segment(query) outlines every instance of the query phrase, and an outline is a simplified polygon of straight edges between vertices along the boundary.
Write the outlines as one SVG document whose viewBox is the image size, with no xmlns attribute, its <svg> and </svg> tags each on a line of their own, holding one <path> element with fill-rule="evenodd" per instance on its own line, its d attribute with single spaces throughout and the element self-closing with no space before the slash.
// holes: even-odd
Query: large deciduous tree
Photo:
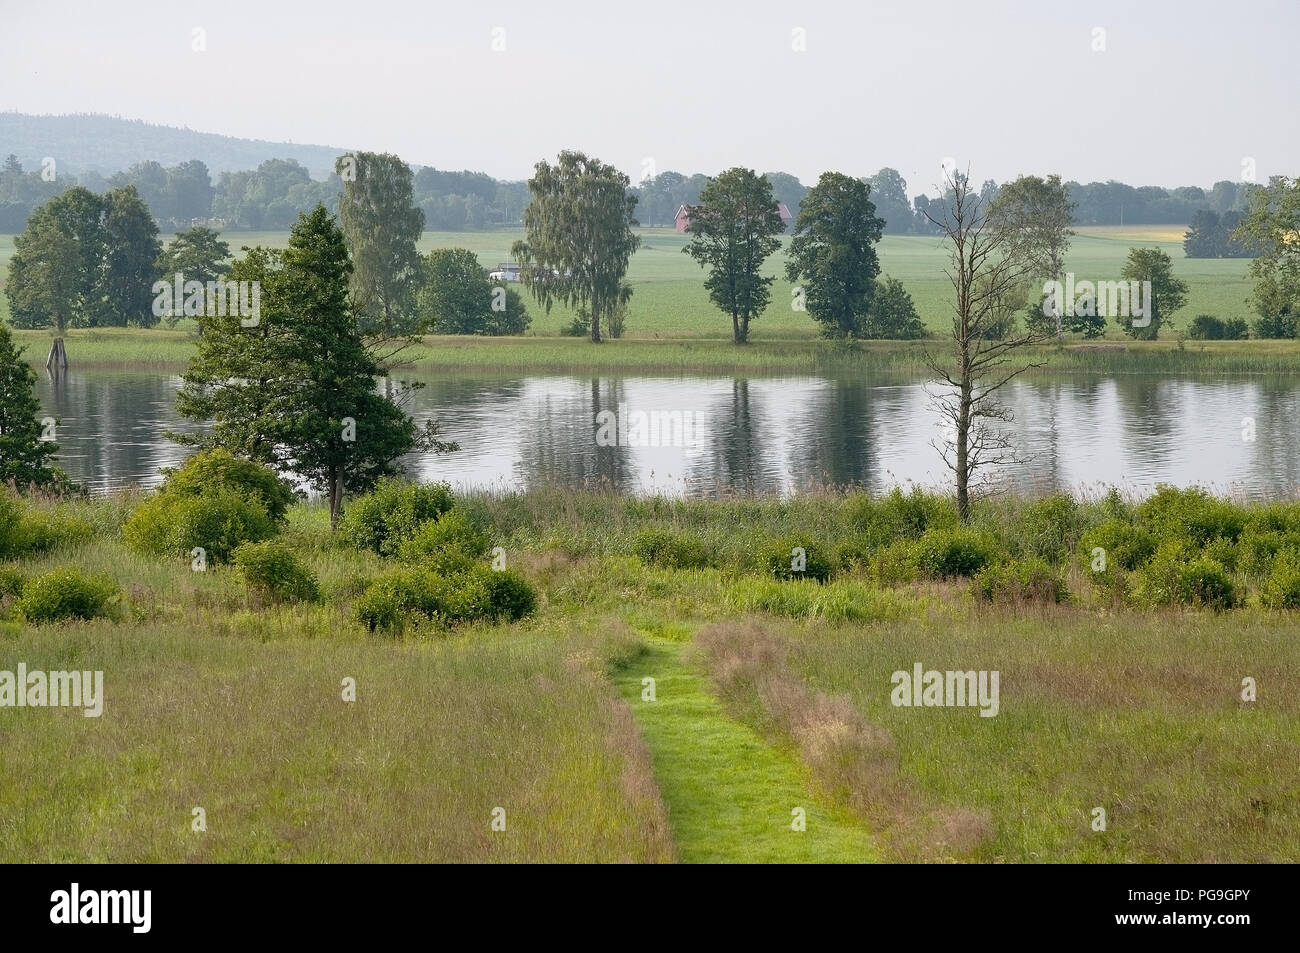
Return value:
<svg viewBox="0 0 1300 953">
<path fill-rule="evenodd" d="M 1001 228 L 992 221 L 990 204 L 971 188 L 968 176 L 956 172 L 948 176 L 948 195 L 940 209 L 932 205 L 926 210 L 927 219 L 947 237 L 951 265 L 947 271 L 955 293 L 951 333 L 952 351 L 945 359 L 927 352 L 926 361 L 942 388 L 933 398 L 948 433 L 935 447 L 954 474 L 957 508 L 962 521 L 969 520 L 972 479 L 981 467 L 1009 461 L 1013 451 L 1004 433 L 991 423 L 1011 420 L 1010 410 L 999 402 L 999 392 L 1016 376 L 1043 363 L 1020 359 L 1019 350 L 1044 339 L 1048 332 L 1031 328 L 1021 331 L 1008 323 L 1025 298 L 1029 282 L 1040 266 L 1039 249 L 1034 245 L 1032 228 Z"/>
<path fill-rule="evenodd" d="M 410 167 L 395 155 L 360 152 L 338 158 L 336 168 L 344 183 L 339 205 L 339 221 L 352 256 L 353 268 L 350 281 L 354 307 L 366 331 L 390 336 L 412 332 L 415 326 L 415 297 L 420 277 L 420 259 L 416 246 L 424 227 L 424 212 L 413 203 L 413 177 Z"/>
<path fill-rule="evenodd" d="M 1167 253 L 1157 248 L 1132 248 L 1121 274 L 1122 280 L 1138 283 L 1140 289 L 1145 282 L 1150 282 L 1150 294 L 1144 305 L 1150 310 L 1142 319 L 1135 319 L 1134 315 L 1116 314 L 1114 319 L 1130 337 L 1141 340 L 1156 340 L 1161 326 L 1169 321 L 1170 317 L 1186 303 L 1188 288 L 1184 282 L 1174 276 L 1172 261 Z M 1137 311 L 1137 305 L 1130 299 L 1130 312 Z"/>
<path fill-rule="evenodd" d="M 609 321 L 625 294 L 624 278 L 631 256 L 639 245 L 639 237 L 634 233 L 636 196 L 629 191 L 629 178 L 614 167 L 578 152 L 562 151 L 554 165 L 544 160 L 535 165 L 535 173 L 528 183 L 533 199 L 524 212 L 525 238 L 512 246 L 512 254 L 520 261 L 522 280 L 548 313 L 556 301 L 589 311 L 591 341 L 601 342 L 601 320 Z"/>
<path fill-rule="evenodd" d="M 176 407 L 185 416 L 215 423 L 210 433 L 178 436 L 183 443 L 222 447 L 273 466 L 282 473 L 295 475 L 329 499 L 332 527 L 337 525 L 345 490 L 365 490 L 380 477 L 393 472 L 396 459 L 414 449 L 450 450 L 455 445 L 438 442 L 432 421 L 421 431 L 398 404 L 378 392 L 375 379 L 385 372 L 369 351 L 347 300 L 351 267 L 343 234 L 322 205 L 294 225 L 288 246 L 281 254 L 255 248 L 233 266 L 231 279 L 261 281 L 261 315 L 257 324 L 247 328 L 239 316 L 209 317 L 207 330 L 187 371 Z"/>
<path fill-rule="evenodd" d="M 149 327 L 158 323 L 152 308 L 153 294 L 152 287 L 159 274 L 158 260 L 162 247 L 158 237 L 158 227 L 133 185 L 108 192 L 104 197 L 104 238 L 105 258 L 103 272 L 103 323 L 118 326 L 133 324 Z"/>
<path fill-rule="evenodd" d="M 521 335 L 528 327 L 529 319 L 519 293 L 503 284 L 492 285 L 474 253 L 466 249 L 433 249 L 423 261 L 424 276 L 416 302 L 423 328 L 438 334 Z"/>
<path fill-rule="evenodd" d="M 712 301 L 732 318 L 734 343 L 747 343 L 750 321 L 765 309 L 770 299 L 770 287 L 775 277 L 761 274 L 764 261 L 781 246 L 779 237 L 785 228 L 768 178 L 746 168 L 732 168 L 711 179 L 701 193 L 700 204 L 690 208 L 689 243 L 682 249 L 702 266 L 710 269 L 704 285 Z"/>
<path fill-rule="evenodd" d="M 881 238 L 884 223 L 876 214 L 869 184 L 841 173 L 826 172 L 804 197 L 789 246 L 786 272 L 788 280 L 801 283 L 806 310 L 821 324 L 823 336 L 838 338 L 861 337 L 869 313 L 880 267 L 874 246 Z"/>
<path fill-rule="evenodd" d="M 1233 238 L 1243 243 L 1257 256 L 1250 266 L 1250 274 L 1255 281 L 1251 301 L 1260 316 L 1260 330 L 1273 337 L 1282 328 L 1294 337 L 1300 313 L 1300 180 L 1278 175 L 1253 193 L 1247 215 L 1233 234 Z"/>
<path fill-rule="evenodd" d="M 94 325 L 102 313 L 102 271 L 105 252 L 103 223 L 104 203 L 102 198 L 81 187 L 74 187 L 33 210 L 23 234 L 14 237 L 15 253 L 11 260 L 6 292 L 9 298 L 14 326 L 22 328 L 53 327 L 60 338 L 68 327 Z"/>
<path fill-rule="evenodd" d="M 1057 174 L 1044 178 L 1026 174 L 998 189 L 988 207 L 989 219 L 994 228 L 1022 232 L 1021 236 L 1009 236 L 1008 242 L 1013 245 L 1023 239 L 1035 270 L 1029 278 L 1045 282 L 1062 280 L 1064 266 L 1064 256 L 1075 233 L 1071 228 L 1075 206 L 1069 197 L 1068 189 Z M 1055 332 L 1060 339 L 1066 329 L 1066 321 L 1061 302 L 1055 302 L 1054 317 Z M 1071 326 L 1069 330 L 1085 330 L 1085 328 Z"/>
</svg>

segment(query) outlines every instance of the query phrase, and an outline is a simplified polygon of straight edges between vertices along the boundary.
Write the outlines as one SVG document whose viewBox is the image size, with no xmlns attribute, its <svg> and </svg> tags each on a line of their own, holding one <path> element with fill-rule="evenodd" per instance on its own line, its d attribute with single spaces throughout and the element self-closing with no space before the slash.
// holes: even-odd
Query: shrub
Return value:
<svg viewBox="0 0 1300 953">
<path fill-rule="evenodd" d="M 1023 551 L 1053 564 L 1061 563 L 1078 542 L 1081 525 L 1080 507 L 1072 497 L 1064 494 L 1055 494 L 1034 502 L 1023 509 L 1016 528 L 1017 538 Z"/>
<path fill-rule="evenodd" d="M 37 625 L 73 618 L 87 620 L 99 617 L 110 617 L 121 593 L 112 579 L 104 575 L 87 575 L 74 568 L 59 568 L 27 581 L 15 605 L 19 613 L 28 621 Z"/>
<path fill-rule="evenodd" d="M 865 533 L 870 543 L 876 546 L 882 546 L 899 539 L 917 539 L 930 529 L 938 527 L 957 527 L 959 521 L 955 506 L 946 498 L 924 493 L 917 487 L 906 495 L 896 486 L 891 492 L 871 505 L 858 504 L 854 516 L 859 528 Z"/>
<path fill-rule="evenodd" d="M 0 566 L 0 598 L 9 597 L 17 598 L 21 595 L 24 584 L 24 578 L 17 566 Z"/>
<path fill-rule="evenodd" d="M 973 590 L 976 596 L 991 602 L 1004 603 L 1042 602 L 1061 603 L 1069 599 L 1068 589 L 1058 570 L 1040 557 L 1023 559 L 986 565 L 974 575 Z"/>
<path fill-rule="evenodd" d="M 1106 564 L 1105 572 L 1111 572 L 1113 567 L 1131 571 L 1151 558 L 1156 549 L 1156 542 L 1149 530 L 1121 519 L 1112 518 L 1087 531 L 1079 538 L 1078 549 L 1080 562 L 1095 575 L 1099 575 L 1092 567 L 1095 549 L 1104 549 Z"/>
<path fill-rule="evenodd" d="M 988 538 L 969 528 L 929 530 L 918 542 L 914 551 L 915 566 L 922 575 L 935 579 L 972 576 L 991 560 L 994 553 L 994 547 Z"/>
<path fill-rule="evenodd" d="M 536 594 L 533 589 L 523 577 L 511 570 L 491 571 L 487 578 L 489 607 L 492 618 L 503 618 L 509 621 L 516 621 L 532 613 L 536 606 Z"/>
<path fill-rule="evenodd" d="M 317 577 L 287 545 L 273 540 L 259 543 L 243 543 L 233 551 L 233 561 L 238 568 L 250 593 L 277 603 L 284 601 L 316 602 L 321 598 Z"/>
<path fill-rule="evenodd" d="M 1297 332 L 1300 328 L 1300 317 L 1285 311 L 1281 313 L 1261 316 L 1254 322 L 1254 332 L 1256 337 L 1266 339 L 1288 339 L 1298 337 Z"/>
<path fill-rule="evenodd" d="M 227 486 L 199 495 L 174 495 L 163 490 L 137 507 L 122 530 L 128 545 L 140 551 L 162 556 L 189 556 L 194 548 L 203 548 L 208 560 L 217 563 L 228 562 L 237 546 L 243 543 L 267 540 L 276 534 L 277 526 L 260 500 L 249 499 L 239 490 Z"/>
<path fill-rule="evenodd" d="M 1224 340 L 1246 340 L 1249 336 L 1249 331 L 1247 321 L 1243 318 L 1230 318 L 1225 321 L 1224 326 Z"/>
<path fill-rule="evenodd" d="M 833 567 L 823 548 L 806 537 L 791 536 L 769 544 L 763 549 L 762 563 L 773 578 L 780 580 L 814 579 L 822 584 L 832 577 Z M 803 568 L 797 568 L 801 557 Z"/>
<path fill-rule="evenodd" d="M 1157 606 L 1180 605 L 1211 608 L 1216 611 L 1231 608 L 1239 602 L 1236 589 L 1227 570 L 1217 561 L 1197 553 L 1183 540 L 1167 540 L 1161 544 L 1152 560 L 1139 573 L 1139 582 L 1134 595 L 1139 602 Z"/>
<path fill-rule="evenodd" d="M 1137 508 L 1137 515 L 1154 529 L 1160 539 L 1187 538 L 1202 547 L 1218 536 L 1235 541 L 1245 527 L 1245 514 L 1242 508 L 1228 501 L 1215 498 L 1200 488 L 1180 489 L 1160 484 L 1156 493 Z"/>
<path fill-rule="evenodd" d="M 200 496 L 209 494 L 221 488 L 228 488 L 247 500 L 260 502 L 270 517 L 277 523 L 284 523 L 289 506 L 294 502 L 294 493 L 291 487 L 270 468 L 220 449 L 210 449 L 192 455 L 180 468 L 164 470 L 165 477 L 162 492 L 177 496 Z"/>
<path fill-rule="evenodd" d="M 88 521 L 58 511 L 26 507 L 21 499 L 0 485 L 0 559 L 21 557 L 45 551 L 57 545 L 89 539 L 94 535 L 94 528 Z"/>
<path fill-rule="evenodd" d="M 694 534 L 662 528 L 649 528 L 638 531 L 633 538 L 632 547 L 633 553 L 646 564 L 678 569 L 695 569 L 710 566 L 713 557 L 707 546 Z"/>
<path fill-rule="evenodd" d="M 348 504 L 339 525 L 339 538 L 346 544 L 361 550 L 370 550 L 381 555 L 394 555 L 403 542 L 412 537 L 424 523 L 436 519 L 452 508 L 454 501 L 448 484 L 415 484 L 396 478 L 385 478 L 380 480 L 373 490 Z"/>
<path fill-rule="evenodd" d="M 1140 605 L 1155 606 L 1169 606 L 1177 603 L 1178 575 L 1181 567 L 1196 557 L 1196 550 L 1187 539 L 1169 539 L 1160 543 L 1149 560 L 1136 571 L 1132 599 Z"/>
<path fill-rule="evenodd" d="M 1300 554 L 1291 549 L 1279 556 L 1260 591 L 1260 603 L 1268 608 L 1289 610 L 1300 608 Z"/>
<path fill-rule="evenodd" d="M 1222 565 L 1209 557 L 1197 557 L 1181 567 L 1177 574 L 1175 590 L 1176 600 L 1179 604 L 1206 607 L 1219 611 L 1232 608 L 1238 601 L 1235 587 L 1228 573 Z"/>
<path fill-rule="evenodd" d="M 404 562 L 426 562 L 436 559 L 447 551 L 454 551 L 472 560 L 486 555 L 490 547 L 490 540 L 487 534 L 473 524 L 463 511 L 453 508 L 436 518 L 422 523 L 412 536 L 398 545 L 397 554 Z"/>
<path fill-rule="evenodd" d="M 1202 314 L 1192 319 L 1188 329 L 1188 337 L 1194 340 L 1221 340 L 1226 338 L 1226 328 L 1224 322 L 1213 316 Z"/>
<path fill-rule="evenodd" d="M 446 626 L 482 619 L 506 618 L 513 621 L 532 611 L 536 597 L 526 582 L 515 573 L 507 571 L 495 572 L 481 565 L 461 572 L 445 575 L 422 568 L 408 567 L 389 572 L 375 580 L 357 602 L 354 608 L 357 618 L 371 630 L 400 631 L 409 620 L 416 619 Z"/>
<path fill-rule="evenodd" d="M 1243 532 L 1237 543 L 1237 569 L 1247 577 L 1256 579 L 1268 576 L 1275 565 L 1279 553 L 1288 548 L 1300 550 L 1300 539 L 1290 538 L 1275 530 L 1265 530 L 1250 524 Z"/>
</svg>

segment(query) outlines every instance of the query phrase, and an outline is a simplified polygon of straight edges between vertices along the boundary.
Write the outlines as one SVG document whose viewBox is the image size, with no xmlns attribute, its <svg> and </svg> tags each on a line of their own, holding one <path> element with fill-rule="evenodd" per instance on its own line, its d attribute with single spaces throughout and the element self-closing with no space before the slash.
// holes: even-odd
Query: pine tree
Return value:
<svg viewBox="0 0 1300 953">
<path fill-rule="evenodd" d="M 58 451 L 55 442 L 41 440 L 44 428 L 41 422 L 40 406 L 33 389 L 37 376 L 22 357 L 22 349 L 15 346 L 10 328 L 0 321 L 0 483 L 13 483 L 22 488 L 30 486 L 48 487 L 62 485 L 66 479 L 57 468 L 50 466 L 49 459 Z"/>
<path fill-rule="evenodd" d="M 401 407 L 377 391 L 375 379 L 385 373 L 368 349 L 347 300 L 351 265 L 342 233 L 323 205 L 300 217 L 282 254 L 255 248 L 232 268 L 231 280 L 258 280 L 261 284 L 261 312 L 255 325 L 247 325 L 247 316 L 210 317 L 197 353 L 185 375 L 177 406 L 182 416 L 215 422 L 210 434 L 178 437 L 182 442 L 221 447 L 271 465 L 284 474 L 292 474 L 329 499 L 332 527 L 341 513 L 344 490 L 364 490 L 393 471 L 396 459 L 414 449 L 451 450 L 456 446 L 439 442 L 433 424 L 420 431 Z"/>
</svg>

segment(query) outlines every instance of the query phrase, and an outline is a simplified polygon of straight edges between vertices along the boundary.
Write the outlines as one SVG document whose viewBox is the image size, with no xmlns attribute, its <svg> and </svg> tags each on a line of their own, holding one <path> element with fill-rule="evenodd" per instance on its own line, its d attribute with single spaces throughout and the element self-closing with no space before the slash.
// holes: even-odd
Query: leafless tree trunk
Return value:
<svg viewBox="0 0 1300 953">
<path fill-rule="evenodd" d="M 998 392 L 1017 375 L 1043 364 L 1018 355 L 1021 350 L 1052 335 L 1012 327 L 1003 334 L 1002 326 L 1023 306 L 1035 265 L 1028 238 L 1015 230 L 999 229 L 990 225 L 988 204 L 969 185 L 969 175 L 953 172 L 948 179 L 949 200 L 939 205 L 940 218 L 926 211 L 928 219 L 943 230 L 951 246 L 949 277 L 955 290 L 951 359 L 941 360 L 927 350 L 925 356 L 927 366 L 946 390 L 933 396 L 934 404 L 953 436 L 934 444 L 955 477 L 957 509 L 963 522 L 969 519 L 972 478 L 981 467 L 1011 462 L 1014 457 L 1009 439 L 991 424 L 1010 422 L 1011 412 L 997 401 Z"/>
</svg>

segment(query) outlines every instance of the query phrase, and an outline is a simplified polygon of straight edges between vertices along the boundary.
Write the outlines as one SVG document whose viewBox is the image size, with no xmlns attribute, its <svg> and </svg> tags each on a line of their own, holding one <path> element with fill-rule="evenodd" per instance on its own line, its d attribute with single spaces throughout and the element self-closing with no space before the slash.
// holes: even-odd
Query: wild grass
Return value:
<svg viewBox="0 0 1300 953">
<path fill-rule="evenodd" d="M 929 533 L 939 554 L 952 538 L 951 503 L 939 498 L 882 499 L 831 490 L 787 499 L 664 500 L 545 489 L 520 496 L 482 494 L 459 501 L 538 591 L 538 611 L 523 622 L 373 637 L 352 617 L 351 604 L 386 561 L 335 544 L 323 506 L 295 505 L 282 538 L 321 579 L 322 603 L 257 607 L 234 570 L 137 555 L 123 545 L 120 526 L 139 497 L 28 504 L 35 513 L 72 513 L 93 531 L 7 565 L 28 577 L 62 565 L 110 576 L 125 595 L 121 619 L 33 627 L 11 617 L 0 622 L 0 669 L 103 669 L 107 695 L 101 719 L 64 709 L 0 709 L 0 860 L 89 861 L 562 861 L 951 859 L 1036 862 L 1288 862 L 1300 858 L 1300 742 L 1297 738 L 1300 615 L 1261 607 L 1255 588 L 1272 566 L 1262 534 L 1277 543 L 1295 523 L 1295 504 L 1241 505 L 1167 497 L 1150 512 L 1120 498 L 979 501 L 974 528 L 1004 559 L 1040 558 L 1069 581 L 1070 602 L 987 603 L 973 596 L 971 579 L 918 576 L 911 553 Z M 1095 587 L 1082 561 L 1089 531 L 1118 518 L 1205 540 L 1204 553 L 1232 562 L 1223 532 L 1243 539 L 1232 574 L 1248 595 L 1243 608 L 1132 608 Z M 974 709 L 893 708 L 890 675 L 918 662 L 927 668 L 1000 671 L 999 715 L 982 719 Z M 767 543 L 803 533 L 830 553 L 836 573 L 828 583 L 771 579 Z M 694 539 L 681 567 L 636 556 L 636 537 L 647 530 Z M 793 807 L 807 808 L 808 832 L 790 830 Z M 643 677 L 657 678 L 657 703 L 641 702 Z M 207 834 L 190 830 L 193 807 L 207 810 Z M 357 702 L 341 700 L 342 678 L 357 679 Z M 492 808 L 505 807 L 507 831 L 491 831 Z M 1106 809 L 1107 831 L 1091 829 L 1093 808 Z M 1258 684 L 1258 701 L 1241 700 L 1245 677 Z"/>
</svg>

